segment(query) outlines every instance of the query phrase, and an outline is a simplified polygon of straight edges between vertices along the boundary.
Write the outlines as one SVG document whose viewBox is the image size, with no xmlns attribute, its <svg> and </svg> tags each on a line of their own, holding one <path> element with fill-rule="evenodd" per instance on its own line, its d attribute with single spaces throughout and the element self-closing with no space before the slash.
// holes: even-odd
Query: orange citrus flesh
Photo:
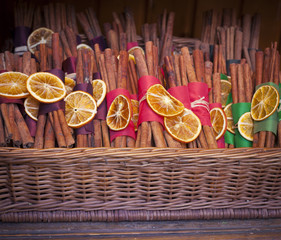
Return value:
<svg viewBox="0 0 281 240">
<path fill-rule="evenodd" d="M 227 100 L 228 96 L 231 91 L 231 82 L 227 80 L 221 80 L 221 99 L 222 107 L 224 108 L 226 105 Z"/>
<path fill-rule="evenodd" d="M 79 128 L 90 122 L 95 116 L 97 111 L 97 107 L 96 103 L 94 99 L 89 93 L 81 91 L 74 91 L 65 97 L 64 102 L 65 100 L 65 117 L 67 122 L 70 127 L 75 128 Z"/>
<path fill-rule="evenodd" d="M 29 117 L 36 121 L 38 120 L 38 114 L 40 103 L 40 102 L 31 96 L 29 96 L 25 99 L 24 104 L 25 111 Z"/>
<path fill-rule="evenodd" d="M 264 85 L 257 89 L 252 98 L 251 105 L 251 115 L 254 121 L 260 121 L 265 119 L 272 115 L 276 110 L 279 104 L 279 98 L 280 100 L 279 94 L 276 88 L 270 85 Z"/>
<path fill-rule="evenodd" d="M 103 101 L 106 95 L 106 85 L 104 81 L 99 79 L 95 79 L 95 81 L 94 79 L 92 83 L 93 89 L 93 96 L 97 103 L 97 106 L 101 106 L 100 105 Z"/>
<path fill-rule="evenodd" d="M 225 133 L 227 129 L 227 118 L 224 112 L 221 108 L 216 107 L 212 109 L 211 108 L 210 115 L 211 121 L 213 129 L 214 129 L 214 133 L 216 138 L 216 140 L 220 139 Z"/>
<path fill-rule="evenodd" d="M 27 89 L 32 96 L 36 99 L 41 102 L 48 103 L 56 102 L 64 98 L 66 94 L 66 91 L 65 86 L 61 79 L 54 75 L 50 73 L 44 72 L 39 72 L 31 75 L 27 80 Z"/>
<path fill-rule="evenodd" d="M 0 74 L 0 95 L 1 97 L 18 99 L 26 97 L 30 94 L 29 93 L 26 87 L 26 83 L 28 78 L 28 75 L 18 72 L 5 72 Z"/>
<path fill-rule="evenodd" d="M 171 117 L 164 117 L 164 124 L 165 128 L 170 135 L 175 139 L 181 142 L 187 143 L 192 141 L 196 139 L 199 135 L 201 131 L 202 126 L 201 125 L 200 119 L 190 110 L 185 108 L 181 114 Z"/>
<path fill-rule="evenodd" d="M 232 103 L 228 104 L 224 109 L 224 110 L 227 120 L 227 130 L 232 133 L 235 134 L 234 125 L 233 117 L 232 112 L 232 107 L 231 109 Z"/>
<path fill-rule="evenodd" d="M 40 44 L 46 44 L 50 47 L 51 47 L 53 31 L 50 29 L 42 27 L 35 30 L 29 35 L 27 42 L 28 48 L 30 52 L 34 54 L 35 51 Z"/>
<path fill-rule="evenodd" d="M 254 123 L 250 112 L 246 112 L 240 117 L 237 126 L 238 124 L 238 130 L 241 135 L 241 136 L 250 141 L 253 141 L 253 135 L 254 135 L 253 131 L 254 127 Z"/>
<path fill-rule="evenodd" d="M 110 129 L 116 131 L 124 129 L 127 127 L 131 119 L 132 115 L 132 107 L 130 101 L 126 96 L 122 95 L 118 95 L 112 102 L 109 108 L 106 119 L 107 124 Z"/>
<path fill-rule="evenodd" d="M 175 116 L 181 113 L 184 109 L 184 105 L 178 100 L 169 94 L 164 87 L 160 84 L 155 84 L 148 89 L 146 98 L 149 105 L 153 111 L 162 116 L 168 117 L 171 116 Z"/>
<path fill-rule="evenodd" d="M 72 79 L 68 77 L 65 77 L 65 81 L 66 95 L 70 94 L 73 90 L 76 84 L 76 82 Z"/>
</svg>

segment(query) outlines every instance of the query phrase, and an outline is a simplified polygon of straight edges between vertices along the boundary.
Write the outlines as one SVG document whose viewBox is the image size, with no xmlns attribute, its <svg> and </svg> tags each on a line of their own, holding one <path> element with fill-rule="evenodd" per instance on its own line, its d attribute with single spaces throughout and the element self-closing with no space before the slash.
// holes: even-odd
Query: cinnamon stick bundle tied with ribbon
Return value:
<svg viewBox="0 0 281 240">
<path fill-rule="evenodd" d="M 263 118 L 261 113 L 260 115 L 262 119 L 258 119 L 255 104 L 255 95 L 260 89 L 264 89 L 271 90 L 270 96 L 266 95 L 262 97 L 271 97 L 271 106 L 274 102 L 277 108 L 278 102 L 276 91 L 280 92 L 279 91 L 279 75 L 280 61 L 280 57 L 279 53 L 277 49 L 277 42 L 272 43 L 271 47 L 264 50 L 264 53 L 259 50 L 256 54 L 256 87 L 252 102 L 251 113 L 254 119 L 254 132 L 253 147 L 266 147 L 270 148 L 275 146 L 275 141 L 278 130 L 278 112 L 274 109 L 268 109 L 261 103 L 262 106 L 268 115 Z M 268 102 L 270 99 L 264 99 L 264 102 Z"/>
<path fill-rule="evenodd" d="M 56 146 L 55 141 L 56 141 L 59 147 L 72 147 L 75 141 L 72 135 L 72 130 L 68 126 L 65 117 L 63 107 L 64 109 L 64 101 L 48 104 L 40 104 L 39 113 L 36 132 L 35 139 L 35 148 L 48 148 Z M 61 69 L 61 65 L 62 59 L 60 53 L 61 51 L 59 41 L 59 33 L 54 33 L 52 37 L 52 49 L 46 49 L 46 46 L 41 44 L 40 47 L 40 65 L 41 71 L 47 71 L 55 75 L 59 78 L 64 82 L 64 73 Z"/>
<path fill-rule="evenodd" d="M 152 146 L 152 138 L 154 141 L 155 146 L 163 148 L 167 146 L 163 132 L 163 118 L 154 112 L 149 106 L 146 100 L 146 93 L 149 88 L 150 87 L 155 84 L 159 84 L 161 82 L 155 77 L 157 74 L 155 66 L 157 66 L 156 56 L 153 55 L 152 46 L 152 42 L 146 42 L 146 55 L 147 61 L 146 61 L 142 51 L 139 49 L 135 49 L 133 52 L 135 58 L 138 71 L 140 77 L 138 81 L 138 87 L 139 109 L 138 134 L 140 139 L 140 143 L 139 147 L 148 147 Z"/>
<path fill-rule="evenodd" d="M 210 120 L 209 107 L 208 91 L 208 86 L 205 79 L 203 54 L 201 50 L 197 49 L 193 51 L 193 57 L 195 69 L 194 69 L 189 51 L 187 47 L 181 49 L 184 59 L 184 63 L 186 66 L 186 71 L 188 78 L 189 83 L 188 84 L 191 104 L 191 108 L 196 115 L 200 118 L 203 128 L 198 138 L 199 145 L 203 148 L 218 148 L 217 144 Z"/>
<path fill-rule="evenodd" d="M 232 111 L 233 119 L 235 126 L 235 135 L 234 137 L 235 147 L 252 147 L 252 141 L 247 136 L 247 138 L 239 131 L 238 126 L 239 121 L 241 116 L 246 113 L 250 112 L 251 106 L 251 99 L 253 90 L 251 82 L 252 80 L 250 74 L 250 69 L 248 63 L 240 64 L 236 64 L 234 63 L 230 65 L 230 69 L 232 86 L 232 100 L 233 98 Z"/>
<path fill-rule="evenodd" d="M 127 83 L 128 61 L 128 55 L 127 51 L 120 51 L 118 63 L 116 60 L 118 59 L 112 54 L 112 49 L 107 48 L 105 51 L 105 62 L 108 79 L 109 85 L 108 84 L 109 90 L 106 97 L 107 99 L 107 108 L 109 112 L 113 106 L 111 106 L 116 100 L 119 96 L 123 96 L 123 98 L 126 98 L 129 104 L 128 109 L 122 108 L 127 106 L 122 102 L 116 103 L 117 108 L 115 114 L 117 119 L 123 114 L 122 112 L 132 111 L 130 103 L 130 94 L 127 88 Z M 111 145 L 118 148 L 125 147 L 135 147 L 135 132 L 133 123 L 130 116 L 126 121 L 128 122 L 128 126 L 124 125 L 120 130 L 117 126 L 111 127 L 110 133 L 110 137 Z M 109 118 L 113 118 L 110 116 L 108 111 L 107 117 L 107 121 L 109 121 Z M 125 122 L 127 115 L 122 117 Z M 117 74 L 113 73 L 117 70 Z M 115 61 L 116 65 L 113 64 Z M 118 66 L 116 70 L 116 66 Z"/>
<path fill-rule="evenodd" d="M 23 113 L 24 113 L 23 106 L 23 98 L 15 98 L 13 99 L 5 97 L 6 95 L 5 88 L 4 88 L 0 98 L 0 146 L 8 146 L 28 148 L 33 147 L 34 141 L 30 133 L 27 125 L 24 120 Z M 1 78 L 0 82 L 4 80 L 3 84 L 5 87 L 7 83 L 5 79 L 10 77 L 7 75 L 11 74 L 15 77 L 22 77 L 27 80 L 28 76 L 23 74 L 15 73 L 11 72 L 16 70 L 22 72 L 22 68 L 19 67 L 21 61 L 22 63 L 22 57 L 16 58 L 17 60 L 16 62 L 14 58 L 17 55 L 15 55 L 7 51 L 3 54 L 0 54 L 0 66 Z M 24 76 L 18 76 L 22 74 Z"/>
</svg>

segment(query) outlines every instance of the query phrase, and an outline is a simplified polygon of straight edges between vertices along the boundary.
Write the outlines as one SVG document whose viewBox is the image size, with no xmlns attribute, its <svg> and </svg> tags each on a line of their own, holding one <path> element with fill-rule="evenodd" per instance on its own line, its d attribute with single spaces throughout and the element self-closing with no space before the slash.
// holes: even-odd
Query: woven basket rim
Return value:
<svg viewBox="0 0 281 240">
<path fill-rule="evenodd" d="M 79 160 L 80 162 L 95 161 L 110 163 L 118 163 L 122 162 L 127 163 L 135 163 L 139 162 L 142 166 L 144 161 L 161 164 L 170 162 L 177 163 L 201 164 L 203 165 L 207 163 L 210 164 L 220 165 L 220 159 L 227 160 L 230 162 L 235 162 L 247 164 L 257 164 L 261 163 L 272 164 L 280 164 L 281 160 L 281 148 L 245 148 L 223 149 L 190 149 L 168 148 L 154 148 L 156 147 L 147 148 L 73 148 L 31 149 L 24 149 L 10 147 L 0 148 L 0 158 L 2 163 L 15 164 L 21 164 L 29 162 L 36 163 L 42 163 L 42 159 L 47 163 L 57 163 L 57 159 L 61 159 L 69 163 L 77 162 Z"/>
</svg>

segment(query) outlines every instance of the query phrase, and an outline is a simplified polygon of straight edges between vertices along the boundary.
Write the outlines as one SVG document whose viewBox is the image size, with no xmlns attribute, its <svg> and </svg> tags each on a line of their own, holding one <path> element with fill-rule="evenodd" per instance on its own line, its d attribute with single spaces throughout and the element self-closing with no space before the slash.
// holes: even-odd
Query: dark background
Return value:
<svg viewBox="0 0 281 240">
<path fill-rule="evenodd" d="M 137 29 L 137 33 L 140 34 L 141 25 L 146 22 L 151 23 L 157 21 L 157 17 L 162 13 L 164 8 L 170 11 L 174 11 L 176 14 L 175 18 L 174 33 L 175 36 L 200 38 L 202 21 L 202 12 L 211 9 L 221 10 L 224 8 L 235 8 L 238 17 L 246 13 L 253 14 L 257 12 L 261 14 L 262 18 L 260 41 L 260 50 L 270 45 L 271 41 L 278 41 L 280 44 L 281 34 L 281 0 L 231 0 L 62 0 L 58 1 L 72 4 L 76 7 L 76 11 L 81 11 L 91 5 L 96 13 L 102 29 L 103 22 L 113 22 L 112 12 L 114 11 L 118 13 L 122 12 L 127 5 L 134 13 Z M 13 7 L 16 0 L 1 0 L 0 17 L 1 30 L 0 51 L 6 50 L 7 46 L 7 38 L 12 37 L 13 31 Z M 51 1 L 45 0 L 34 1 L 36 5 L 43 5 Z"/>
</svg>

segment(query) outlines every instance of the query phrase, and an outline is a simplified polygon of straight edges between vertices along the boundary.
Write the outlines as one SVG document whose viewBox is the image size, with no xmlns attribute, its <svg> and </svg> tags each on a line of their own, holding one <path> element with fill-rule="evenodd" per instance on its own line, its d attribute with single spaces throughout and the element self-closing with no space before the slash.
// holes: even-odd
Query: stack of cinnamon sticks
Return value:
<svg viewBox="0 0 281 240">
<path fill-rule="evenodd" d="M 23 101 L 19 100 L 14 101 L 10 99 L 0 98 L 0 146 L 8 146 L 28 148 L 33 147 L 34 143 L 34 139 L 32 137 L 25 121 L 21 112 L 20 107 L 23 103 Z M 0 71 L 16 71 L 23 72 L 23 67 L 26 74 L 30 69 L 31 63 L 30 54 L 26 53 L 23 58 L 13 54 L 7 51 L 0 54 Z"/>
</svg>

